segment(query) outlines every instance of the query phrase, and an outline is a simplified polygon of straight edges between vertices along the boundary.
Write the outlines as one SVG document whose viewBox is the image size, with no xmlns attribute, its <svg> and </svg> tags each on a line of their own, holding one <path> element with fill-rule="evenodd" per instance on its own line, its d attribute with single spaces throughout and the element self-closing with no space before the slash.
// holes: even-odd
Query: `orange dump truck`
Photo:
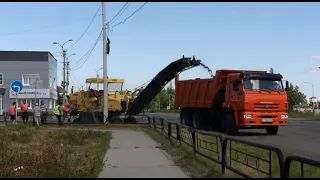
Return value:
<svg viewBox="0 0 320 180">
<path fill-rule="evenodd" d="M 187 125 L 199 129 L 219 131 L 229 134 L 234 134 L 240 129 L 266 129 L 267 134 L 277 134 L 279 126 L 288 126 L 288 116 L 287 111 L 288 107 L 287 94 L 288 81 L 285 81 L 285 88 L 284 86 L 281 74 L 272 74 L 265 71 L 231 70 L 217 70 L 215 77 L 208 79 L 180 80 L 177 74 L 175 78 L 175 103 L 181 109 L 180 114 L 181 124 Z"/>
</svg>

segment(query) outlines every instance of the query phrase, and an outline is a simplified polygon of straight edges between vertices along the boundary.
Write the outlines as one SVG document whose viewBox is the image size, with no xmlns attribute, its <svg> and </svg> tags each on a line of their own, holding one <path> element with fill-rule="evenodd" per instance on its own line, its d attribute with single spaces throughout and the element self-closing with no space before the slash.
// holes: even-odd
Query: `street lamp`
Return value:
<svg viewBox="0 0 320 180">
<path fill-rule="evenodd" d="M 97 78 L 99 78 L 99 76 L 98 72 L 104 68 L 102 67 L 97 70 L 95 70 L 97 74 Z M 97 83 L 97 90 L 99 90 L 99 83 Z"/>
<path fill-rule="evenodd" d="M 53 44 L 55 44 L 59 45 L 62 49 L 63 51 L 64 49 L 64 45 L 69 42 L 73 41 L 74 40 L 70 39 L 68 40 L 64 43 L 62 45 L 58 42 L 53 42 Z"/>
<path fill-rule="evenodd" d="M 66 58 L 70 58 L 69 57 L 77 54 L 74 53 L 70 55 Z"/>
<path fill-rule="evenodd" d="M 66 98 L 65 99 L 66 93 L 66 75 L 65 77 L 66 73 L 66 58 L 67 60 L 66 54 L 66 50 L 64 49 L 64 45 L 68 43 L 69 42 L 73 41 L 74 40 L 70 39 L 68 40 L 64 43 L 62 45 L 58 42 L 53 42 L 53 44 L 57 44 L 58 45 L 62 48 L 63 58 L 63 80 L 62 84 L 64 89 L 63 98 L 63 104 L 65 104 Z"/>
<path fill-rule="evenodd" d="M 312 86 L 312 96 L 311 100 L 313 101 L 314 97 L 314 87 L 315 87 L 313 83 L 305 81 L 307 82 L 304 83 L 309 84 Z M 314 111 L 314 102 L 312 102 L 312 108 Z"/>
</svg>

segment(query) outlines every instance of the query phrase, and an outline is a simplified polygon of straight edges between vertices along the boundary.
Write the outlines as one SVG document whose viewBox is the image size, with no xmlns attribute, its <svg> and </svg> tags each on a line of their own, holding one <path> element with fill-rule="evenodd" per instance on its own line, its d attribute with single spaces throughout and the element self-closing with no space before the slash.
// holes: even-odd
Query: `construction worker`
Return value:
<svg viewBox="0 0 320 180">
<path fill-rule="evenodd" d="M 62 125 L 61 118 L 62 107 L 62 103 L 60 102 L 55 106 L 54 110 L 54 114 L 57 118 L 58 120 L 58 124 L 61 125 Z"/>
<path fill-rule="evenodd" d="M 13 102 L 11 106 L 9 108 L 9 114 L 13 125 L 14 123 L 16 125 L 17 124 L 16 121 L 16 102 Z"/>
<path fill-rule="evenodd" d="M 39 126 L 40 117 L 41 113 L 41 110 L 38 104 L 39 103 L 36 103 L 33 109 L 33 115 L 34 121 L 33 119 L 33 124 L 34 126 L 36 122 L 37 126 Z"/>
<path fill-rule="evenodd" d="M 68 95 L 67 97 L 67 101 L 65 105 L 64 104 L 63 112 L 64 110 L 63 117 L 64 115 L 63 119 L 63 123 L 67 117 L 68 120 L 68 124 L 70 124 L 70 117 L 71 119 L 70 114 L 70 107 L 71 109 L 70 103 L 70 99 Z"/>
<path fill-rule="evenodd" d="M 29 117 L 28 110 L 28 105 L 26 101 L 27 100 L 23 100 L 23 104 L 21 104 L 21 107 L 20 105 L 22 115 L 22 119 L 25 124 L 27 124 L 28 120 L 28 115 Z"/>
<path fill-rule="evenodd" d="M 40 115 L 41 119 L 41 123 L 44 124 L 46 124 L 47 117 L 48 111 L 47 113 L 47 108 L 46 103 L 45 105 L 43 101 L 41 101 L 41 106 L 40 104 L 41 112 L 41 117 Z"/>
</svg>

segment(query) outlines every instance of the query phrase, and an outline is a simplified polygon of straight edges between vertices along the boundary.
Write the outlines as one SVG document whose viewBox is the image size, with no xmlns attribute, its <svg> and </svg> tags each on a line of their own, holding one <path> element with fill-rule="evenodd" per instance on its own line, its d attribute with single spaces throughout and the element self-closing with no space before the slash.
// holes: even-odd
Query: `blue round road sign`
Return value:
<svg viewBox="0 0 320 180">
<path fill-rule="evenodd" d="M 22 82 L 18 81 L 15 81 L 11 83 L 11 90 L 17 93 L 21 91 L 22 91 L 23 87 L 23 86 Z"/>
</svg>

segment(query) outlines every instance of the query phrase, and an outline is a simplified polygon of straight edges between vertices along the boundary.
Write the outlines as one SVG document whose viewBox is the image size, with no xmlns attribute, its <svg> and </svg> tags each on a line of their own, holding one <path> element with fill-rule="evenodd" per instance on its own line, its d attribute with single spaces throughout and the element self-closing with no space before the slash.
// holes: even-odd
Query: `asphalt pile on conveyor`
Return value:
<svg viewBox="0 0 320 180">
<path fill-rule="evenodd" d="M 201 63 L 201 60 L 196 60 L 194 56 L 193 58 L 183 56 L 182 58 L 175 61 L 171 63 L 156 75 L 153 79 L 138 96 L 129 107 L 127 113 L 127 114 L 131 115 L 135 115 L 141 113 L 143 110 L 155 97 L 166 85 L 168 83 L 178 74 L 184 71 L 189 69 L 200 65 L 211 71 L 212 75 L 212 71 L 206 66 Z"/>
</svg>

